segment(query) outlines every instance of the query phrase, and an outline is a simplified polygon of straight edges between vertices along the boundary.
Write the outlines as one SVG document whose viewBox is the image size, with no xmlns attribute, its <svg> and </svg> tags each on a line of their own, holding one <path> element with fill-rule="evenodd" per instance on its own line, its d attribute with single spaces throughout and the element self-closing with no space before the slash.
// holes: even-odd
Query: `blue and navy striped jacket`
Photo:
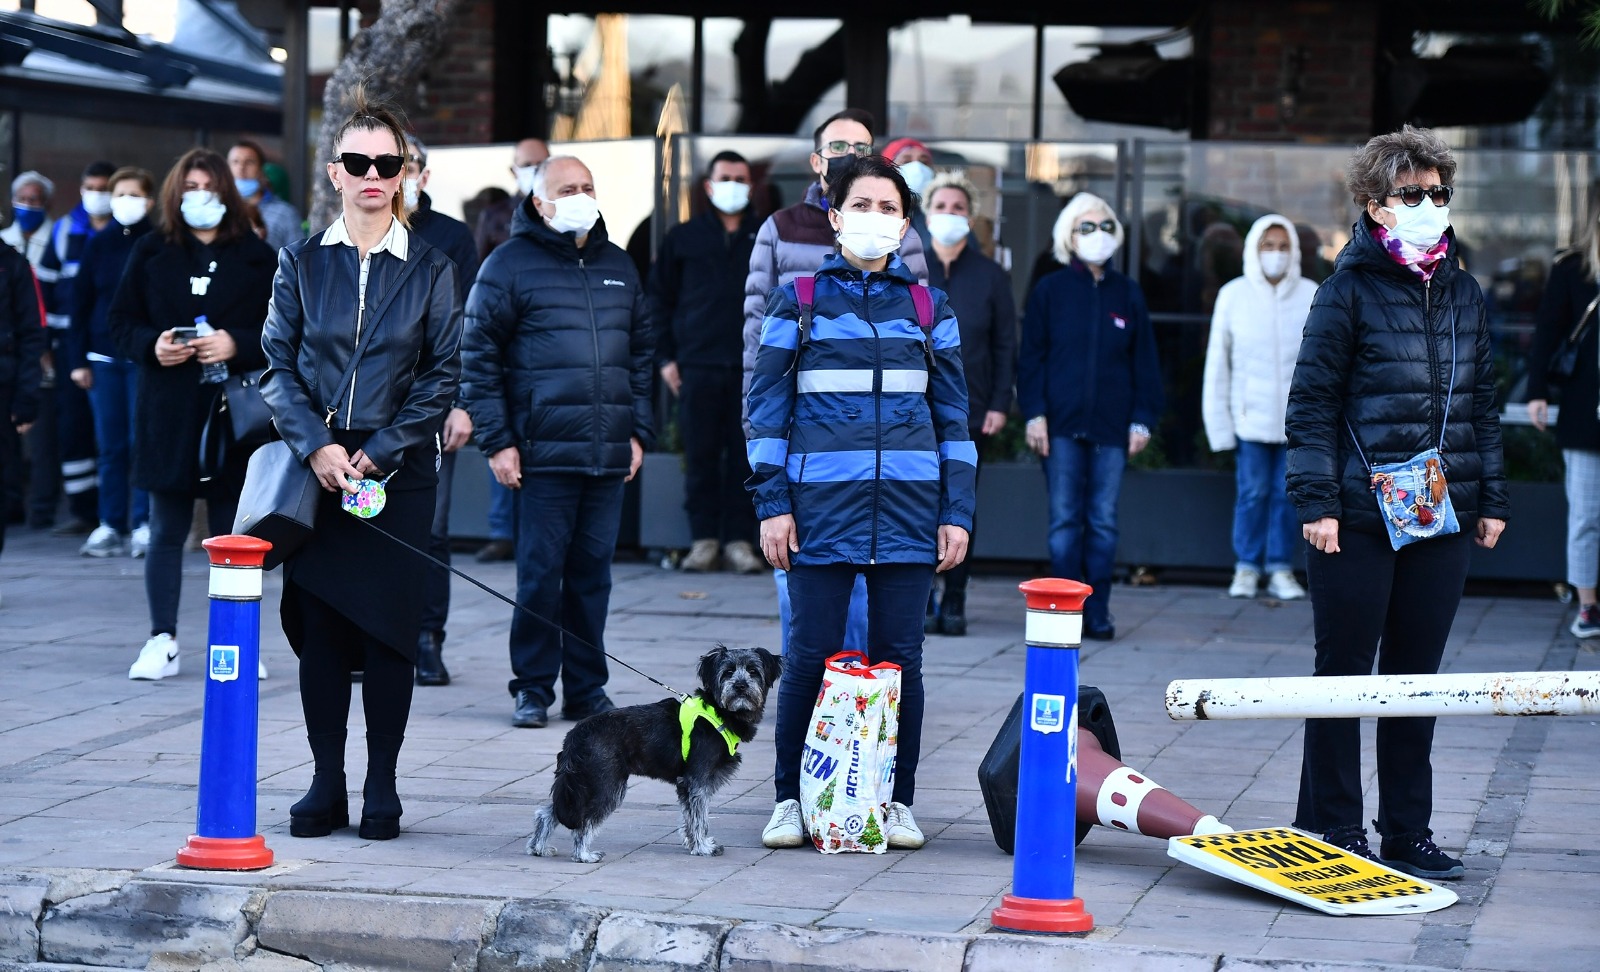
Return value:
<svg viewBox="0 0 1600 972">
<path fill-rule="evenodd" d="M 806 345 L 796 361 L 799 309 L 793 282 L 773 290 L 768 303 L 748 396 L 750 483 L 759 519 L 794 513 L 800 550 L 791 559 L 797 565 L 937 562 L 937 527 L 947 524 L 971 530 L 975 504 L 976 450 L 967 427 L 968 397 L 963 373 L 958 323 L 943 294 L 934 289 L 933 372 L 929 373 L 924 330 L 919 326 L 910 288 L 917 280 L 896 254 L 883 272 L 862 273 L 836 254 L 825 261 L 816 276 L 812 321 Z"/>
</svg>

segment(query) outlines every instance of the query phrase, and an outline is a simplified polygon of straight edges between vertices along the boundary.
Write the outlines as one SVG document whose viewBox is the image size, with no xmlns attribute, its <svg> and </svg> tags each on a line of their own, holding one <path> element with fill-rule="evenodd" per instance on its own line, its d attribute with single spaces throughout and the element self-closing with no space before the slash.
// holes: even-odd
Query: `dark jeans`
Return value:
<svg viewBox="0 0 1600 972">
<path fill-rule="evenodd" d="M 1376 656 L 1378 674 L 1436 674 L 1464 587 L 1472 546 L 1467 531 L 1424 541 L 1394 551 L 1385 536 L 1341 530 L 1338 553 L 1327 554 L 1307 549 L 1307 572 L 1314 617 L 1316 676 L 1371 675 Z M 1359 721 L 1354 719 L 1308 719 L 1305 725 L 1303 762 L 1295 826 L 1322 834 L 1338 827 L 1364 825 Z M 1433 718 L 1381 718 L 1377 720 L 1376 751 L 1379 796 L 1377 827 L 1380 834 L 1392 835 L 1428 829 L 1432 810 L 1432 773 L 1430 756 L 1435 722 Z"/>
<path fill-rule="evenodd" d="M 520 611 L 514 612 L 510 634 L 512 678 L 507 687 L 513 696 L 526 689 L 546 708 L 554 701 L 554 683 L 560 674 L 564 709 L 583 709 L 602 696 L 608 677 L 603 638 L 612 585 L 611 566 L 620 526 L 624 485 L 623 477 L 525 473 L 519 490 L 514 491 L 519 503 L 517 541 L 517 602 L 540 616 L 565 628 L 577 637 L 569 637 Z"/>
<path fill-rule="evenodd" d="M 515 539 L 518 504 L 515 491 L 501 485 L 491 476 L 489 480 L 489 505 L 487 515 L 489 536 L 490 540 L 502 540 L 511 541 Z"/>
<path fill-rule="evenodd" d="M 151 620 L 151 634 L 176 634 L 181 585 L 183 547 L 191 527 L 196 493 L 151 492 L 150 543 L 145 561 L 145 583 Z M 228 496 L 206 495 L 209 536 L 220 536 L 232 533 L 238 498 L 237 491 Z"/>
<path fill-rule="evenodd" d="M 433 519 L 430 532 L 428 552 L 445 563 L 451 563 L 449 524 L 449 517 L 452 495 L 453 478 L 458 452 L 442 453 Z M 423 589 L 424 602 L 421 620 L 421 631 L 443 633 L 449 611 L 451 574 L 442 568 L 423 562 L 421 568 L 425 573 Z"/>
<path fill-rule="evenodd" d="M 130 479 L 139 366 L 131 361 L 103 362 L 90 362 L 94 382 L 89 392 L 94 420 L 95 435 L 99 448 L 99 520 L 125 535 L 131 528 L 147 524 L 149 517 L 149 495 L 131 486 Z"/>
<path fill-rule="evenodd" d="M 1114 624 L 1108 606 L 1118 537 L 1117 522 L 1117 502 L 1127 458 L 1126 447 L 1100 445 L 1081 438 L 1050 437 L 1048 457 L 1042 459 L 1050 507 L 1048 542 L 1053 576 L 1088 583 L 1094 590 L 1085 605 L 1084 623 L 1090 630 L 1102 630 Z"/>
<path fill-rule="evenodd" d="M 950 602 L 959 605 L 964 612 L 964 596 L 969 579 L 976 533 L 976 517 L 974 512 L 974 520 L 972 528 L 969 532 L 969 543 L 967 555 L 959 564 L 944 573 L 942 598 L 956 598 Z M 978 443 L 980 458 L 975 468 L 974 479 L 975 490 L 981 476 L 982 465 L 981 453 L 984 437 L 979 433 L 973 432 L 973 440 Z M 930 600 L 929 607 L 932 614 L 935 607 L 934 601 Z"/>
<path fill-rule="evenodd" d="M 1286 443 L 1262 443 L 1238 440 L 1236 456 L 1236 498 L 1233 523 L 1233 544 L 1237 568 L 1248 567 L 1268 573 L 1293 569 L 1292 559 L 1295 546 L 1303 541 L 1297 515 L 1287 496 L 1286 485 Z"/>
<path fill-rule="evenodd" d="M 682 386 L 679 393 L 680 425 L 685 465 L 685 507 L 693 540 L 712 539 L 725 542 L 754 540 L 756 533 L 754 506 L 744 486 L 751 473 L 747 458 L 741 417 L 742 373 L 738 367 L 688 366 L 681 367 Z"/>
<path fill-rule="evenodd" d="M 777 800 L 798 799 L 800 766 L 805 737 L 820 687 L 826 659 L 842 650 L 847 615 L 857 574 L 865 574 L 867 591 L 868 643 L 866 654 L 872 663 L 891 662 L 903 668 L 893 801 L 910 806 L 914 800 L 924 705 L 922 670 L 923 627 L 922 620 L 934 574 L 933 564 L 828 565 L 792 567 L 787 575 L 793 617 L 778 695 L 775 782 Z"/>
</svg>

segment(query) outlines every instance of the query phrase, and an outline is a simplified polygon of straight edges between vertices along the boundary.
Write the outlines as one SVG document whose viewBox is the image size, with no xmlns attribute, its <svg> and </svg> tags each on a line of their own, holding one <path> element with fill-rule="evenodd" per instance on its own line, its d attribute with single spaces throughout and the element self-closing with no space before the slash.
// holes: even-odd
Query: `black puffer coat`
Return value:
<svg viewBox="0 0 1600 972">
<path fill-rule="evenodd" d="M 1441 421 L 1444 425 L 1444 456 L 1450 496 L 1464 532 L 1473 531 L 1479 516 L 1507 519 L 1509 512 L 1488 327 L 1480 288 L 1474 278 L 1458 268 L 1455 240 L 1428 283 L 1390 257 L 1373 236 L 1364 216 L 1336 261 L 1335 272 L 1319 287 L 1306 323 L 1287 408 L 1287 485 L 1302 524 L 1333 516 L 1344 528 L 1382 534 L 1385 528 L 1346 420 L 1358 436 L 1369 463 L 1396 463 L 1439 444 Z M 1448 417 L 1444 413 L 1451 372 L 1452 324 L 1455 330 L 1455 376 Z"/>
<path fill-rule="evenodd" d="M 510 240 L 495 249 L 483 264 L 467 301 L 462 360 L 462 402 L 471 414 L 478 443 L 486 456 L 517 445 L 525 471 L 590 475 L 627 475 L 631 465 L 630 438 L 637 437 L 648 447 L 654 438 L 651 393 L 654 334 L 651 316 L 637 270 L 625 251 L 608 241 L 603 221 L 594 225 L 580 250 L 573 235 L 554 232 L 526 201 L 515 212 Z"/>
</svg>

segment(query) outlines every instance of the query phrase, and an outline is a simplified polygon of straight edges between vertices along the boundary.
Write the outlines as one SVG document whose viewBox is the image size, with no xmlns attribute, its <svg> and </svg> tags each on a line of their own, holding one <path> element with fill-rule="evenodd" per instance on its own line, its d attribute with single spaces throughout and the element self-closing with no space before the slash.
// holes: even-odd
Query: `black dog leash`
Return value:
<svg viewBox="0 0 1600 972">
<path fill-rule="evenodd" d="M 689 696 L 674 689 L 661 680 L 653 677 L 603 649 L 577 636 L 560 625 L 542 616 L 464 572 L 385 530 L 370 519 L 357 516 L 354 517 L 389 539 L 432 563 L 457 575 L 487 593 L 581 644 L 601 652 L 604 656 L 667 691 L 681 701 L 686 700 Z"/>
</svg>

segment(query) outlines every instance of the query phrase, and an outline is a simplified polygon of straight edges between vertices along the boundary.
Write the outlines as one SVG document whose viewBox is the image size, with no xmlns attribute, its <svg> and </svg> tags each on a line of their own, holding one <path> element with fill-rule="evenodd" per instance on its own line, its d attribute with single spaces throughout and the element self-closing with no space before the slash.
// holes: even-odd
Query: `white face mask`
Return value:
<svg viewBox="0 0 1600 972">
<path fill-rule="evenodd" d="M 1286 251 L 1263 251 L 1259 253 L 1261 270 L 1267 279 L 1275 279 L 1281 277 L 1286 273 L 1290 263 L 1290 254 Z"/>
<path fill-rule="evenodd" d="M 897 250 L 901 246 L 902 230 L 906 224 L 905 218 L 877 212 L 844 211 L 840 213 L 841 227 L 838 232 L 838 241 L 841 246 L 864 260 L 875 260 Z"/>
<path fill-rule="evenodd" d="M 968 217 L 951 213 L 934 213 L 927 216 L 927 224 L 929 233 L 935 241 L 944 246 L 952 246 L 968 236 L 970 232 L 970 225 Z"/>
<path fill-rule="evenodd" d="M 405 178 L 402 184 L 404 206 L 407 211 L 417 209 L 420 199 L 419 179 Z"/>
<path fill-rule="evenodd" d="M 550 201 L 555 209 L 554 215 L 546 219 L 552 229 L 559 233 L 574 233 L 580 236 L 586 235 L 598 220 L 600 213 L 597 201 L 585 193 L 575 194 Z"/>
<path fill-rule="evenodd" d="M 81 198 L 85 210 L 91 217 L 102 217 L 108 215 L 111 211 L 111 194 L 107 191 L 81 190 Z"/>
<path fill-rule="evenodd" d="M 1075 251 L 1080 259 L 1089 264 L 1100 265 L 1108 261 L 1118 248 L 1118 243 L 1114 235 L 1103 230 L 1097 229 L 1087 236 L 1075 235 Z"/>
<path fill-rule="evenodd" d="M 538 165 L 512 167 L 519 193 L 526 195 L 532 194 L 534 187 L 534 176 Z"/>
<path fill-rule="evenodd" d="M 118 223 L 124 226 L 132 226 L 145 217 L 150 207 L 150 200 L 146 198 L 137 196 L 118 196 L 111 199 L 109 204 L 111 214 Z"/>
<path fill-rule="evenodd" d="M 207 190 L 192 190 L 183 193 L 180 211 L 186 223 L 193 229 L 204 230 L 212 229 L 219 225 L 226 212 L 226 208 L 215 193 Z"/>
<path fill-rule="evenodd" d="M 1450 224 L 1448 206 L 1436 206 L 1427 198 L 1417 206 L 1382 207 L 1396 217 L 1396 224 L 1389 232 L 1404 242 L 1419 249 L 1426 250 L 1436 245 Z"/>
<path fill-rule="evenodd" d="M 912 192 L 920 196 L 934 177 L 934 170 L 926 164 L 920 161 L 913 161 L 899 166 L 900 174 Z"/>
<path fill-rule="evenodd" d="M 721 212 L 732 215 L 741 212 L 747 208 L 750 196 L 751 188 L 749 184 L 731 181 L 711 182 L 709 197 L 713 206 Z"/>
</svg>

